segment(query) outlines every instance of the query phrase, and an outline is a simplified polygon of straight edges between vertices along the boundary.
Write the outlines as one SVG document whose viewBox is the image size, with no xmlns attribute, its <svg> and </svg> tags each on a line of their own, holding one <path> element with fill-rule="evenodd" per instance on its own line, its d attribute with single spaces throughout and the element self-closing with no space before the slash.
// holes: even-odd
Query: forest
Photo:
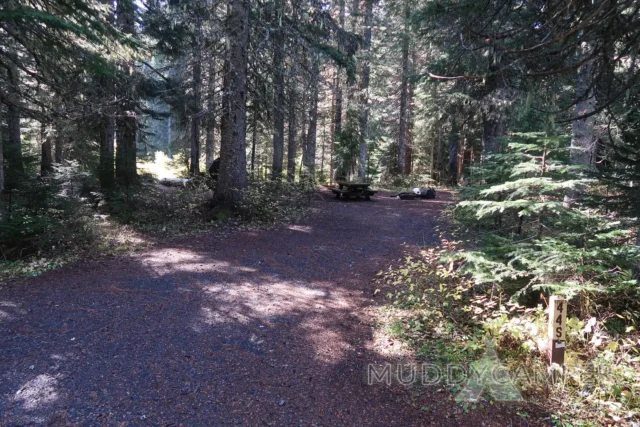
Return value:
<svg viewBox="0 0 640 427">
<path fill-rule="evenodd" d="M 427 230 L 414 230 L 417 249 L 398 260 L 395 253 L 377 275 L 356 274 L 376 283 L 389 311 L 384 329 L 420 358 L 467 362 L 483 353 L 487 336 L 495 338 L 499 357 L 539 373 L 559 368 L 547 365 L 546 310 L 552 294 L 568 300 L 566 368 L 563 381 L 525 386 L 528 401 L 551 399 L 541 425 L 637 425 L 640 414 L 640 158 L 640 0 L 3 0 L 0 5 L 0 280 L 37 276 L 83 258 L 144 253 L 166 238 L 221 232 L 296 224 L 326 202 L 322 192 L 340 182 L 366 182 L 381 190 L 372 202 L 339 201 L 360 224 L 387 234 L 406 226 L 393 222 L 382 209 L 401 210 L 407 225 L 428 214 Z M 424 212 L 387 196 L 415 188 L 434 187 L 447 206 Z M 482 419 L 490 408 L 486 404 L 463 404 L 461 411 Z M 529 419 L 538 409 L 524 408 L 514 419 Z M 356 236 L 342 246 L 352 248 L 361 244 Z M 343 211 L 331 211 L 337 224 Z M 422 405 L 423 413 L 438 411 Z"/>
</svg>

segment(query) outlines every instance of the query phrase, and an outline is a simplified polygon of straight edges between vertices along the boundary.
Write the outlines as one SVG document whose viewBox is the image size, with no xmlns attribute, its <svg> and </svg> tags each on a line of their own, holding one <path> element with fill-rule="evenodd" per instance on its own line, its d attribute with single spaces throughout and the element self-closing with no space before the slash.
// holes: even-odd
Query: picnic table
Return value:
<svg viewBox="0 0 640 427">
<path fill-rule="evenodd" d="M 336 196 L 337 199 L 341 197 L 347 198 L 354 197 L 359 198 L 363 195 L 367 201 L 371 199 L 369 198 L 377 192 L 369 189 L 370 183 L 340 181 L 338 182 L 338 188 L 333 188 L 332 191 Z"/>
</svg>

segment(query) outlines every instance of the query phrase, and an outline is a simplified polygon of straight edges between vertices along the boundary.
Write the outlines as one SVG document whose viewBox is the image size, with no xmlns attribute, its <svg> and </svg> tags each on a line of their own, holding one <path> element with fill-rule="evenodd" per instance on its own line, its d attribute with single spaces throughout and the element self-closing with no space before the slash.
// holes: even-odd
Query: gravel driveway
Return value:
<svg viewBox="0 0 640 427">
<path fill-rule="evenodd" d="M 135 255 L 82 262 L 37 277 L 0 287 L 0 425 L 251 425 L 391 426 L 465 424 L 464 419 L 435 419 L 406 403 L 406 391 L 366 385 L 366 363 L 386 360 L 372 347 L 372 326 L 364 311 L 373 301 L 372 277 L 405 250 L 403 245 L 430 244 L 437 241 L 436 223 L 445 201 L 398 201 L 380 193 L 373 201 L 337 201 L 324 191 L 319 193 L 307 218 L 298 224 L 265 231 L 244 231 L 225 236 L 218 233 L 164 240 L 150 250 Z"/>
</svg>

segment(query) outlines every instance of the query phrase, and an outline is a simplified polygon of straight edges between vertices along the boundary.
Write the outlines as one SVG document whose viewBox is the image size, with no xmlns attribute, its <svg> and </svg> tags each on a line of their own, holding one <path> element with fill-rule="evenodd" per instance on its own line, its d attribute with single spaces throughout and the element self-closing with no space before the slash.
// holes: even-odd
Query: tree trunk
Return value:
<svg viewBox="0 0 640 427">
<path fill-rule="evenodd" d="M 249 15 L 250 5 L 248 0 L 229 0 L 229 14 L 226 21 L 226 32 L 228 43 L 227 57 L 225 63 L 223 103 L 222 104 L 220 170 L 216 195 L 218 200 L 235 206 L 242 201 L 243 195 L 242 191 L 247 188 L 246 151 L 246 101 L 247 51 L 249 39 Z"/>
<path fill-rule="evenodd" d="M 318 98 L 319 60 L 315 54 L 312 59 L 311 94 L 311 103 L 309 113 L 309 123 L 304 161 L 305 173 L 311 180 L 315 180 L 315 164 L 316 144 L 317 130 L 318 108 Z"/>
<path fill-rule="evenodd" d="M 407 130 L 405 142 L 405 150 L 406 154 L 405 161 L 405 175 L 410 175 L 413 171 L 413 165 L 414 133 L 414 106 L 413 102 L 414 96 L 414 89 L 415 85 L 412 81 L 408 81 L 408 88 L 407 111 Z M 414 66 L 416 62 L 416 53 L 415 49 L 412 49 L 410 67 L 410 75 L 413 75 L 414 71 Z"/>
<path fill-rule="evenodd" d="M 56 131 L 56 136 L 54 144 L 54 159 L 55 163 L 60 164 L 63 162 L 64 156 L 64 139 L 62 135 L 62 129 L 58 128 Z"/>
<path fill-rule="evenodd" d="M 214 159 L 215 147 L 215 128 L 216 124 L 215 105 L 215 78 L 216 74 L 215 69 L 215 58 L 210 58 L 207 94 L 207 111 L 208 109 L 206 128 L 205 154 L 206 170 L 208 171 Z"/>
<path fill-rule="evenodd" d="M 10 173 L 19 175 L 24 173 L 23 159 L 22 155 L 21 138 L 20 113 L 20 108 L 15 105 L 9 105 L 7 109 L 7 115 L 8 135 L 6 151 L 7 153 L 7 162 Z"/>
<path fill-rule="evenodd" d="M 107 112 L 102 118 L 102 122 L 100 126 L 99 138 L 100 148 L 99 171 L 99 179 L 101 188 L 106 189 L 112 188 L 114 185 L 114 139 L 115 125 L 113 117 Z"/>
<path fill-rule="evenodd" d="M 370 81 L 370 64 L 371 60 L 370 56 L 371 44 L 371 28 L 373 20 L 373 0 L 365 0 L 365 7 L 363 31 L 363 49 L 364 55 L 361 80 L 360 85 L 360 154 L 359 177 L 361 181 L 365 182 L 367 173 L 367 149 L 368 127 L 369 106 L 368 101 L 368 93 Z"/>
<path fill-rule="evenodd" d="M 199 175 L 200 171 L 199 165 L 200 161 L 200 138 L 201 116 L 202 69 L 202 51 L 201 40 L 202 24 L 200 19 L 196 18 L 195 28 L 193 42 L 193 72 L 192 79 L 193 99 L 191 125 L 190 164 L 190 175 L 195 176 Z"/>
<path fill-rule="evenodd" d="M 595 152 L 596 142 L 594 131 L 594 116 L 572 121 L 572 134 L 570 154 L 570 164 L 575 165 L 582 166 L 586 168 L 592 165 Z M 579 117 L 585 114 L 591 113 L 595 110 L 596 98 L 591 87 L 591 75 L 593 66 L 592 62 L 587 62 L 580 67 L 577 71 L 575 87 L 576 96 L 579 100 L 576 104 L 574 110 L 574 117 Z M 579 201 L 584 190 L 583 188 L 576 188 L 568 191 L 564 198 L 563 204 L 565 208 L 569 208 Z M 583 57 L 589 55 L 589 46 L 584 41 L 581 47 Z"/>
<path fill-rule="evenodd" d="M 7 174 L 5 177 L 5 185 L 11 189 L 19 180 L 24 171 L 21 141 L 21 126 L 20 124 L 21 112 L 20 86 L 21 82 L 18 68 L 10 59 L 6 64 L 7 87 L 2 88 L 3 95 L 6 95 L 7 107 L 6 117 L 8 132 L 4 156 L 7 162 Z M 12 56 L 17 54 L 14 40 L 2 40 L 3 50 L 7 50 Z M 6 9 L 12 11 L 16 9 L 18 2 L 9 0 L 6 4 Z"/>
<path fill-rule="evenodd" d="M 254 103 L 252 110 L 253 110 L 252 115 L 252 134 L 251 157 L 251 173 L 254 174 L 256 150 L 258 130 L 257 109 Z"/>
<path fill-rule="evenodd" d="M 3 221 L 5 218 L 5 203 L 4 199 L 5 181 L 4 167 L 3 138 L 2 130 L 3 130 L 3 119 L 2 115 L 3 111 L 1 104 L 0 107 L 0 221 Z"/>
<path fill-rule="evenodd" d="M 284 80 L 284 38 L 283 29 L 280 23 L 283 12 L 283 0 L 276 0 L 275 21 L 277 28 L 274 33 L 274 54 L 273 58 L 274 76 L 274 119 L 273 142 L 272 179 L 281 179 L 282 177 L 284 146 L 284 103 L 285 99 Z"/>
<path fill-rule="evenodd" d="M 489 104 L 488 108 L 482 112 L 483 131 L 482 140 L 482 152 L 481 161 L 484 161 L 488 155 L 500 153 L 501 149 L 500 137 L 502 137 L 505 131 L 505 119 L 504 114 L 495 103 L 494 98 L 500 98 L 503 90 L 503 84 L 498 79 L 496 72 L 500 67 L 500 60 L 496 59 L 489 67 L 488 71 L 489 75 L 486 80 L 484 89 L 485 93 L 485 98 Z"/>
<path fill-rule="evenodd" d="M 595 146 L 594 125 L 594 116 L 589 117 L 572 121 L 572 135 L 570 155 L 570 164 L 587 166 L 591 165 Z M 596 99 L 590 87 L 591 81 L 591 74 L 592 64 L 588 63 L 581 66 L 578 70 L 576 81 L 576 96 L 582 98 L 576 103 L 574 111 L 574 117 L 578 117 L 593 112 L 595 109 Z"/>
<path fill-rule="evenodd" d="M 8 80 L 10 85 L 8 89 L 9 95 L 9 104 L 7 108 L 7 120 L 8 134 L 6 150 L 6 159 L 9 172 L 13 175 L 20 175 L 24 173 L 24 169 L 21 142 L 21 129 L 20 120 L 21 116 L 20 105 L 20 101 L 16 95 L 18 92 L 20 81 L 18 70 L 13 64 L 10 64 L 7 69 Z"/>
<path fill-rule="evenodd" d="M 482 114 L 483 130 L 482 140 L 483 150 L 483 160 L 488 155 L 500 153 L 501 149 L 500 137 L 504 134 L 504 119 L 502 113 L 498 111 L 497 107 L 491 106 L 488 111 Z"/>
<path fill-rule="evenodd" d="M 50 136 L 46 136 L 42 142 L 41 147 L 41 164 L 40 170 L 41 176 L 45 176 L 51 173 L 53 170 L 52 145 L 52 141 Z"/>
<path fill-rule="evenodd" d="M 410 41 L 408 33 L 407 23 L 405 22 L 405 32 L 402 37 L 402 69 L 400 93 L 400 112 L 398 132 L 397 168 L 399 173 L 404 175 L 406 168 L 405 164 L 406 160 L 406 148 L 408 101 L 409 58 L 409 53 Z M 408 20 L 409 10 L 408 5 L 405 5 L 405 21 Z"/>
<path fill-rule="evenodd" d="M 308 99 L 308 93 L 304 93 L 302 99 L 302 104 L 301 108 L 302 112 L 302 127 L 300 137 L 299 139 L 302 143 L 302 156 L 299 169 L 299 177 L 302 178 L 303 168 L 305 164 L 307 156 L 308 134 L 307 129 L 309 122 Z"/>
<path fill-rule="evenodd" d="M 334 134 L 333 139 L 334 143 L 338 143 L 340 140 L 340 136 L 342 128 L 343 102 L 343 93 L 341 84 L 342 78 L 342 68 L 338 65 L 336 69 L 335 88 L 335 103 L 334 126 Z M 344 29 L 345 19 L 345 0 L 339 0 L 339 22 L 340 28 Z M 339 41 L 340 48 L 343 44 Z"/>
<path fill-rule="evenodd" d="M 297 151 L 296 136 L 296 101 L 297 95 L 296 91 L 295 56 L 292 62 L 293 63 L 291 77 L 289 93 L 288 124 L 288 139 L 287 162 L 287 179 L 289 182 L 293 182 L 295 178 L 295 164 Z"/>
<path fill-rule="evenodd" d="M 135 112 L 128 110 L 118 117 L 116 121 L 117 145 L 115 164 L 116 162 L 116 177 L 123 185 L 128 186 L 134 183 L 137 179 L 136 158 L 136 147 L 137 121 Z"/>
<path fill-rule="evenodd" d="M 457 185 L 458 177 L 457 173 L 458 171 L 458 149 L 459 129 L 457 125 L 456 119 L 454 116 L 452 119 L 452 127 L 451 132 L 449 138 L 449 154 L 448 165 L 449 179 L 450 185 L 455 186 Z"/>
<path fill-rule="evenodd" d="M 435 158 L 436 153 L 435 149 L 437 142 L 437 137 L 433 137 L 435 138 L 431 138 L 430 155 L 430 171 L 429 175 L 432 180 L 435 180 L 435 163 L 436 165 Z"/>
<path fill-rule="evenodd" d="M 115 160 L 116 165 L 115 174 L 117 179 L 125 185 L 130 185 L 137 179 L 136 158 L 136 149 L 137 119 L 135 111 L 135 104 L 132 83 L 129 81 L 125 81 L 120 89 L 123 99 L 119 106 L 119 110 L 116 122 L 116 128 L 117 144 Z M 121 0 L 117 2 L 117 19 L 118 27 L 126 34 L 134 35 L 135 25 L 135 5 L 133 0 Z M 133 73 L 134 63 L 126 63 L 122 65 L 127 70 L 130 77 Z"/>
</svg>

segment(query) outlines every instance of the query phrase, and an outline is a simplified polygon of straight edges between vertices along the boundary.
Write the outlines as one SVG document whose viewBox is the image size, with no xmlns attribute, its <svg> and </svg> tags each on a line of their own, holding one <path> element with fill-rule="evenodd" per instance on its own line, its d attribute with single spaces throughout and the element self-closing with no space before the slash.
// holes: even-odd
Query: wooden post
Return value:
<svg viewBox="0 0 640 427">
<path fill-rule="evenodd" d="M 563 297 L 557 296 L 551 296 L 549 302 L 549 321 L 548 325 L 549 349 L 549 356 L 551 364 L 555 363 L 562 366 L 564 363 L 565 350 L 566 344 L 566 328 L 567 306 L 567 302 Z"/>
</svg>

